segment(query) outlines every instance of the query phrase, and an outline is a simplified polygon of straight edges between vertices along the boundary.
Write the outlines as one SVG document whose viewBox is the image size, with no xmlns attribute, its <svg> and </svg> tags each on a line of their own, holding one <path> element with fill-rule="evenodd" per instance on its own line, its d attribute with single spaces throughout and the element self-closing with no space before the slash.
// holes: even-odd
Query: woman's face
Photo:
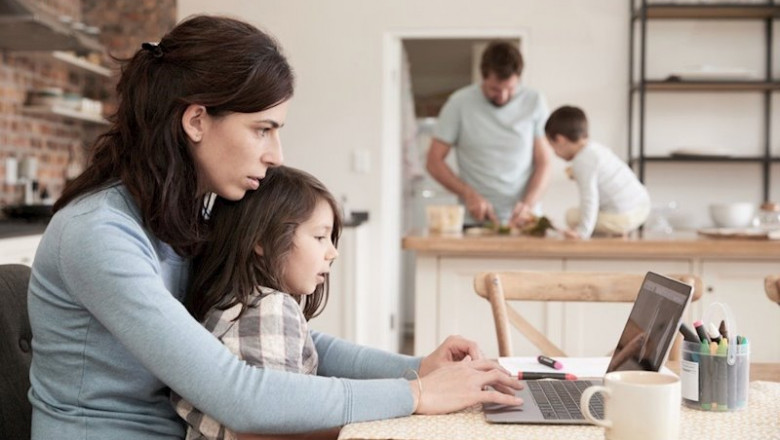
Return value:
<svg viewBox="0 0 780 440">
<path fill-rule="evenodd" d="M 254 113 L 232 113 L 218 117 L 211 116 L 204 112 L 200 117 L 199 131 L 191 145 L 192 152 L 201 184 L 201 193 L 213 192 L 228 200 L 238 200 L 244 197 L 246 191 L 257 189 L 268 168 L 282 164 L 283 159 L 279 131 L 285 122 L 289 101 L 285 101 L 272 108 Z"/>
<path fill-rule="evenodd" d="M 326 276 L 330 271 L 330 267 L 333 261 L 339 255 L 331 239 L 334 220 L 334 213 L 327 201 L 320 198 L 310 218 L 296 227 L 294 235 L 292 248 L 284 263 L 282 281 L 289 294 L 303 295 L 313 293 L 318 285 L 324 283 Z"/>
</svg>

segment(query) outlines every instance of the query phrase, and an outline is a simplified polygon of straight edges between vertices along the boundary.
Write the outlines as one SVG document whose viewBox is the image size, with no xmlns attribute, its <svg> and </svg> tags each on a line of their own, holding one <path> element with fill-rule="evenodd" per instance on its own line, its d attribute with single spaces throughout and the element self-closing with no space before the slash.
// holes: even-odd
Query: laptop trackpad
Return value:
<svg viewBox="0 0 780 440">
<path fill-rule="evenodd" d="M 525 403 L 520 406 L 512 406 L 492 404 L 484 404 L 483 409 L 487 421 L 493 423 L 560 424 L 587 424 L 580 412 L 579 405 L 580 395 L 588 387 L 602 381 L 579 380 L 575 381 L 541 380 L 532 381 L 522 381 L 524 388 L 516 393 Z M 591 400 L 591 410 L 597 417 L 601 418 L 603 414 L 603 402 L 600 395 L 596 394 Z"/>
<path fill-rule="evenodd" d="M 512 406 L 489 403 L 483 404 L 483 410 L 487 421 L 493 423 L 538 423 L 544 419 L 529 390 L 524 382 L 524 388 L 514 393 L 519 397 L 523 399 L 523 405 L 519 406 Z"/>
</svg>

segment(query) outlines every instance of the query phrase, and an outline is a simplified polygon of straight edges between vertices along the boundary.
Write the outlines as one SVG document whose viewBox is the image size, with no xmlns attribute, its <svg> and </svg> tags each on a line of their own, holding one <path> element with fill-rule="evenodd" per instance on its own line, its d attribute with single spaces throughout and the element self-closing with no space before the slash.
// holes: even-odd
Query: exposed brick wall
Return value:
<svg viewBox="0 0 780 440">
<path fill-rule="evenodd" d="M 62 63 L 47 57 L 43 54 L 34 55 L 6 52 L 0 61 L 0 165 L 4 165 L 6 157 L 14 157 L 20 162 L 26 157 L 36 157 L 38 164 L 38 180 L 40 185 L 46 187 L 51 194 L 55 195 L 60 193 L 64 184 L 64 171 L 71 153 L 76 159 L 83 156 L 84 142 L 94 135 L 95 128 L 58 117 L 25 114 L 24 109 L 28 91 L 48 87 L 57 87 L 66 92 L 81 92 L 84 81 L 83 74 L 72 72 Z M 19 185 L 9 185 L 5 183 L 6 171 L 4 166 L 0 166 L 0 204 L 16 204 L 23 200 L 23 187 Z"/>
<path fill-rule="evenodd" d="M 95 76 L 56 60 L 43 53 L 6 52 L 0 52 L 0 206 L 16 204 L 23 200 L 23 186 L 5 184 L 5 158 L 14 157 L 20 161 L 25 157 L 32 156 L 38 160 L 38 183 L 46 188 L 55 199 L 61 193 L 65 180 L 65 173 L 69 160 L 73 159 L 83 165 L 87 154 L 86 150 L 105 126 L 79 122 L 56 116 L 29 115 L 24 112 L 28 91 L 48 87 L 59 87 L 65 92 L 81 93 L 86 97 L 105 101 L 104 108 L 111 108 L 114 97 L 115 78 L 106 78 Z M 125 58 L 133 54 L 143 41 L 155 41 L 176 24 L 176 0 L 151 1 L 147 0 L 117 0 L 110 2 L 103 0 L 34 0 L 41 9 L 56 15 L 65 15 L 101 29 L 100 41 L 107 48 L 104 65 L 112 66 L 113 62 L 108 55 Z"/>
<path fill-rule="evenodd" d="M 110 7 L 106 7 L 106 0 L 81 0 L 84 21 L 101 28 L 101 41 L 106 47 L 110 54 L 119 58 L 128 58 L 139 48 L 142 42 L 151 41 L 157 41 L 176 24 L 176 0 L 113 0 Z"/>
</svg>

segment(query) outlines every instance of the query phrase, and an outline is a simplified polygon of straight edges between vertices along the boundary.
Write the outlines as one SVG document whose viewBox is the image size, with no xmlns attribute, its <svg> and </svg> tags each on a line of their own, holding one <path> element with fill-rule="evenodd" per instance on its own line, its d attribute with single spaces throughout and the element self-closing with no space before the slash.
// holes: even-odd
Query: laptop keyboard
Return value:
<svg viewBox="0 0 780 440">
<path fill-rule="evenodd" d="M 546 420 L 558 420 L 569 419 L 580 420 L 584 419 L 580 411 L 580 397 L 586 388 L 594 384 L 590 381 L 542 380 L 531 380 L 526 383 Z M 603 418 L 603 399 L 600 393 L 595 393 L 589 404 L 591 413 L 597 418 Z"/>
</svg>

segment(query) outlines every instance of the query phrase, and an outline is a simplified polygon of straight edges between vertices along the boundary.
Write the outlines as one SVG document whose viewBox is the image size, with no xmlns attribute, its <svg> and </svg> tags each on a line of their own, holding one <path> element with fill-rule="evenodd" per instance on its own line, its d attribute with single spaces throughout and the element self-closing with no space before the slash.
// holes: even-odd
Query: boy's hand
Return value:
<svg viewBox="0 0 780 440">
<path fill-rule="evenodd" d="M 568 229 L 563 230 L 564 237 L 570 239 L 581 239 L 582 237 L 577 232 L 572 229 L 566 228 Z"/>
</svg>

